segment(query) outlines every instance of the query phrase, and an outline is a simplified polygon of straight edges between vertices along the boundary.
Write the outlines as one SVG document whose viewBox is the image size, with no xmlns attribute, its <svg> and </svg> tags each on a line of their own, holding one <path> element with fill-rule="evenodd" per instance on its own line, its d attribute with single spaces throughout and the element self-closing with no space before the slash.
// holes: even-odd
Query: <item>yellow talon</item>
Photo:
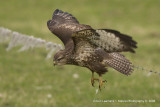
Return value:
<svg viewBox="0 0 160 107">
<path fill-rule="evenodd" d="M 95 78 L 94 77 L 94 72 L 92 72 L 91 83 L 94 88 L 94 84 L 95 82 L 94 83 L 95 80 L 99 81 L 99 79 Z"/>
<path fill-rule="evenodd" d="M 103 82 L 102 77 L 100 74 L 99 79 L 99 89 L 100 91 L 102 87 L 104 82 L 108 82 L 105 80 Z"/>
<path fill-rule="evenodd" d="M 99 75 L 99 80 L 98 78 L 94 78 L 94 72 L 92 72 L 91 83 L 94 88 L 95 79 L 97 81 L 99 81 L 99 89 L 100 91 L 102 87 L 104 82 L 108 82 L 106 80 L 102 80 L 102 77 L 103 76 Z"/>
</svg>

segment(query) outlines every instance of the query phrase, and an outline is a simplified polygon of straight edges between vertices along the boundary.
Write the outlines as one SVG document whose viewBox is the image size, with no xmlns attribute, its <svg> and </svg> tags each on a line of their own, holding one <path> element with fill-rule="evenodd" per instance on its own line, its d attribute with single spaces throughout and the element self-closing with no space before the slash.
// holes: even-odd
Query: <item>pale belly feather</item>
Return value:
<svg viewBox="0 0 160 107">
<path fill-rule="evenodd" d="M 84 41 L 79 42 L 76 46 L 76 50 L 75 59 L 77 63 L 81 66 L 86 66 L 88 61 L 91 60 L 92 54 L 95 53 L 95 50 L 92 45 L 91 46 L 88 42 Z"/>
</svg>

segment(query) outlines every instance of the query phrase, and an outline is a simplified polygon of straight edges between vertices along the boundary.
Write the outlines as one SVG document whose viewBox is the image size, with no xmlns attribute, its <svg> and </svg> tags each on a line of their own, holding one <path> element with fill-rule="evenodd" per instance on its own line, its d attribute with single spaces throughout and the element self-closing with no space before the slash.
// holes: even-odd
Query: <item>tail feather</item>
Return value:
<svg viewBox="0 0 160 107">
<path fill-rule="evenodd" d="M 105 60 L 105 63 L 109 66 L 122 73 L 126 75 L 130 75 L 131 74 L 133 70 L 133 66 L 132 63 L 121 54 L 117 53 L 109 53 L 109 59 Z"/>
</svg>

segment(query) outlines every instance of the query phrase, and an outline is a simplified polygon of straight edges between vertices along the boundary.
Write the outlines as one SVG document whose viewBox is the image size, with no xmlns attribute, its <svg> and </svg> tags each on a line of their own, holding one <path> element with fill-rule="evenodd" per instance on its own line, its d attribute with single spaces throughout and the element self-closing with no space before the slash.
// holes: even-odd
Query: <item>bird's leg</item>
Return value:
<svg viewBox="0 0 160 107">
<path fill-rule="evenodd" d="M 92 72 L 91 83 L 94 88 L 94 82 L 95 80 L 99 81 L 99 79 L 95 78 L 94 77 L 94 72 Z"/>
<path fill-rule="evenodd" d="M 106 80 L 102 80 L 102 75 L 99 75 L 99 89 L 100 91 L 104 82 L 108 82 Z"/>
</svg>

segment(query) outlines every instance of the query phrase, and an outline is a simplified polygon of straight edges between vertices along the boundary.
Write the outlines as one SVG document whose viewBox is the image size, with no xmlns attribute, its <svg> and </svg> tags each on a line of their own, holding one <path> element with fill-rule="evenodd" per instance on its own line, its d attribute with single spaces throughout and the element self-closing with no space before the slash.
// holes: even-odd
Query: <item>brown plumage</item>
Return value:
<svg viewBox="0 0 160 107">
<path fill-rule="evenodd" d="M 90 26 L 89 25 L 79 24 L 79 23 L 75 17 L 68 13 L 60 10 L 56 9 L 53 14 L 52 19 L 47 22 L 48 27 L 50 31 L 54 34 L 64 43 L 65 49 L 60 51 L 55 54 L 54 59 L 55 65 L 71 64 L 89 68 L 92 72 L 92 75 L 91 82 L 94 87 L 94 80 L 99 80 L 99 88 L 101 89 L 103 82 L 101 76 L 106 72 L 107 72 L 107 67 L 111 67 L 120 72 L 126 75 L 128 75 L 133 71 L 132 67 L 133 67 L 131 62 L 125 58 L 126 57 L 122 55 L 118 52 L 129 51 L 135 53 L 134 48 L 137 48 L 136 44 L 137 44 L 130 36 L 126 35 L 114 30 L 108 29 L 94 29 Z M 94 72 L 96 72 L 100 77 L 99 79 L 94 78 Z"/>
</svg>

